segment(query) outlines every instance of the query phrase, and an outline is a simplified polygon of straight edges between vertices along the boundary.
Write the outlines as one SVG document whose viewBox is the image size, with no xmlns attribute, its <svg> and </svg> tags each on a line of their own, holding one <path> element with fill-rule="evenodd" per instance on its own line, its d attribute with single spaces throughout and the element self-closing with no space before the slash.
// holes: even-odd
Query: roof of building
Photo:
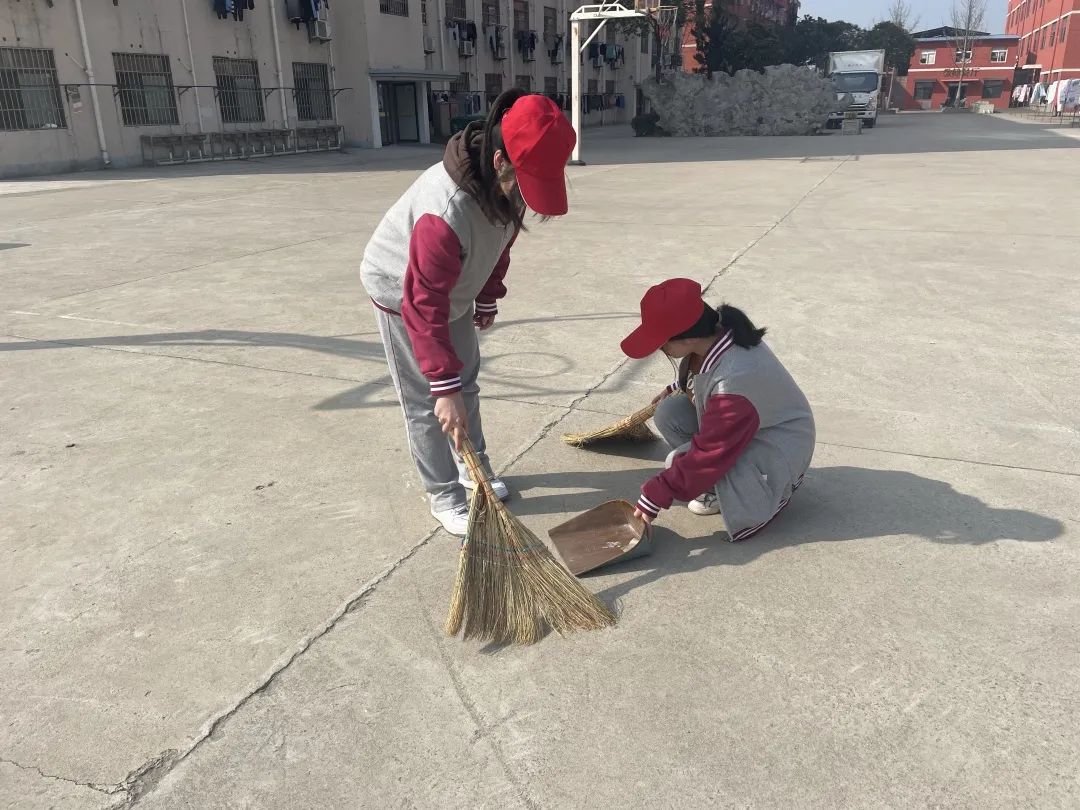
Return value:
<svg viewBox="0 0 1080 810">
<path fill-rule="evenodd" d="M 963 35 L 963 30 L 948 26 L 941 26 L 941 27 L 915 32 L 911 35 L 916 39 L 924 39 L 954 37 L 958 35 Z M 970 30 L 969 36 L 986 37 L 990 36 L 989 32 Z"/>
<path fill-rule="evenodd" d="M 973 35 L 970 42 L 1019 41 L 1020 37 L 1017 35 Z M 916 43 L 957 43 L 956 37 L 942 36 L 936 37 L 922 37 L 916 38 Z"/>
</svg>

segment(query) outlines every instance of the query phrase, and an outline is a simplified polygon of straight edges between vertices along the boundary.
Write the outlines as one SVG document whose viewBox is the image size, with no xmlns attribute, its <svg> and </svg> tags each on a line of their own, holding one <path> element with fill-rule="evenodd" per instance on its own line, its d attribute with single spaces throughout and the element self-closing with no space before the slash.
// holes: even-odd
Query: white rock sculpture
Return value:
<svg viewBox="0 0 1080 810">
<path fill-rule="evenodd" d="M 673 136 L 798 135 L 809 135 L 824 127 L 828 114 L 839 106 L 833 83 L 812 69 L 790 65 L 768 66 L 763 73 L 742 69 L 733 76 L 718 73 L 710 80 L 701 75 L 677 73 L 660 84 L 649 78 L 641 87 L 660 118 L 660 127 Z"/>
</svg>

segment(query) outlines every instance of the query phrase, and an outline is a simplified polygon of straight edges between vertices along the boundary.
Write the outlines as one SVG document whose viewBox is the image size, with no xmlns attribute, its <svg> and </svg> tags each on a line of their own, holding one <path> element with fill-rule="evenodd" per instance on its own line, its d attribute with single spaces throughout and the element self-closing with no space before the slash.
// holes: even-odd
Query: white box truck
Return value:
<svg viewBox="0 0 1080 810">
<path fill-rule="evenodd" d="M 849 96 L 852 102 L 844 109 L 829 114 L 828 126 L 839 126 L 845 117 L 856 117 L 862 121 L 864 127 L 871 128 L 876 124 L 878 113 L 878 101 L 881 91 L 885 62 L 885 50 L 832 52 L 829 59 L 829 75 L 835 84 L 838 102 Z"/>
</svg>

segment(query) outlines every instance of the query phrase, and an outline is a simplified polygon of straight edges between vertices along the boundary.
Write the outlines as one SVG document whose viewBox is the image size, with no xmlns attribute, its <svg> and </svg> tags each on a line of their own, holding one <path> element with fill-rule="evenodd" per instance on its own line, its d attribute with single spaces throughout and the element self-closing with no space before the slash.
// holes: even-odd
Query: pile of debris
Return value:
<svg viewBox="0 0 1080 810">
<path fill-rule="evenodd" d="M 659 119 L 660 134 L 680 136 L 809 135 L 823 128 L 829 113 L 837 109 L 837 97 L 833 83 L 810 68 L 788 65 L 769 66 L 763 73 L 743 69 L 732 76 L 717 73 L 711 80 L 702 75 L 677 73 L 658 85 L 653 78 L 646 81 L 641 88 Z"/>
</svg>

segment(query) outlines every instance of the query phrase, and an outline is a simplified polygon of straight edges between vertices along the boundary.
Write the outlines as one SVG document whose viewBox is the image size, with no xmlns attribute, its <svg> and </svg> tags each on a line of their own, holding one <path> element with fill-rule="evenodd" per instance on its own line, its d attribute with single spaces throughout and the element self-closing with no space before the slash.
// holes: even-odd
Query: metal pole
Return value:
<svg viewBox="0 0 1080 810">
<path fill-rule="evenodd" d="M 576 141 L 570 161 L 571 165 L 585 165 L 581 157 L 582 128 L 581 123 L 581 76 L 581 42 L 580 21 L 571 21 L 571 88 L 571 122 L 576 135 Z"/>
<path fill-rule="evenodd" d="M 75 0 L 75 8 L 85 63 L 85 68 L 90 86 L 91 101 L 94 111 L 94 115 L 101 157 L 105 166 L 111 165 L 111 159 L 107 147 L 101 114 L 95 76 L 92 64 L 91 54 L 87 38 L 85 22 L 81 0 Z"/>
<path fill-rule="evenodd" d="M 191 35 L 187 9 L 187 0 L 181 0 L 181 6 L 183 18 L 187 48 L 189 56 L 189 64 L 188 68 L 191 75 L 195 102 L 197 110 L 197 120 L 199 133 L 205 133 L 203 121 L 203 113 L 200 101 L 197 75 L 195 65 Z"/>
<path fill-rule="evenodd" d="M 284 87 L 281 53 L 275 0 L 268 0 L 268 12 L 270 16 L 275 55 L 278 92 L 283 119 L 285 129 L 291 129 L 286 94 Z"/>
</svg>

